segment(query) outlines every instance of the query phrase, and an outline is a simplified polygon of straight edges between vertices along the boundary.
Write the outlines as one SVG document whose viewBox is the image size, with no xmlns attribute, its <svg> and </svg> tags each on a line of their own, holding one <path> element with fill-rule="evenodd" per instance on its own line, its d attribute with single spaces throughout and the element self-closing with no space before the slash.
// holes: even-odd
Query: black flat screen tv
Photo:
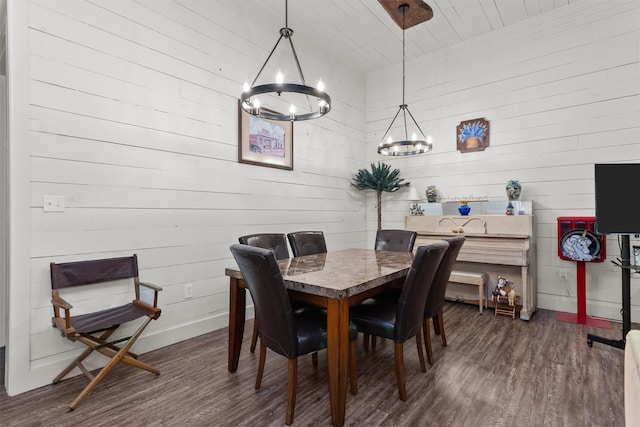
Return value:
<svg viewBox="0 0 640 427">
<path fill-rule="evenodd" d="M 636 208 L 638 201 L 637 191 L 634 187 L 636 182 L 640 179 L 640 163 L 610 163 L 606 164 L 595 164 L 595 201 L 596 233 L 601 234 L 627 234 L 631 235 L 640 233 L 640 211 Z"/>
</svg>

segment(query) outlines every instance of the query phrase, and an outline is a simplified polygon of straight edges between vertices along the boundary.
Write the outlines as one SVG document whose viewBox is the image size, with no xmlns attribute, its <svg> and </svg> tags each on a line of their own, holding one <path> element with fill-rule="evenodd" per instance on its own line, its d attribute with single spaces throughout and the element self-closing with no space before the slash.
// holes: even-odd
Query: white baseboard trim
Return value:
<svg viewBox="0 0 640 427">
<path fill-rule="evenodd" d="M 615 322 L 622 323 L 622 316 L 620 312 L 622 308 L 622 303 L 594 302 L 587 300 L 586 309 L 586 314 L 589 316 L 605 319 Z M 561 297 L 554 295 L 544 295 L 538 294 L 538 308 L 543 309 L 572 313 L 577 313 L 577 301 L 575 298 Z M 631 306 L 631 319 L 638 319 L 640 315 L 640 307 L 636 306 Z"/>
<path fill-rule="evenodd" d="M 217 330 L 228 327 L 228 312 L 218 314 L 192 323 L 180 325 L 176 327 L 141 336 L 133 347 L 133 351 L 141 355 L 145 353 Z M 43 386 L 51 384 L 52 379 L 60 373 L 85 347 L 79 344 L 77 352 L 65 353 L 64 357 L 51 357 L 38 361 L 32 361 L 27 378 L 21 378 L 16 381 L 17 387 L 13 387 L 11 397 Z M 91 370 L 100 368 L 105 365 L 108 359 L 100 355 L 91 355 L 84 364 Z M 250 319 L 254 315 L 252 307 L 247 309 L 246 318 Z M 82 374 L 79 369 L 74 369 L 67 378 Z"/>
</svg>

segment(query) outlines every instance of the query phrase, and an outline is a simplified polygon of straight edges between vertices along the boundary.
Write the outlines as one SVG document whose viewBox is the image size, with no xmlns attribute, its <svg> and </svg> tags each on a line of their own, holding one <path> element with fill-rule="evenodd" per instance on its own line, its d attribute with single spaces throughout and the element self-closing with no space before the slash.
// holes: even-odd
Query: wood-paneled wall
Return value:
<svg viewBox="0 0 640 427">
<path fill-rule="evenodd" d="M 76 350 L 51 329 L 49 263 L 138 254 L 142 279 L 161 285 L 162 316 L 136 346 L 140 353 L 227 326 L 228 282 L 223 269 L 234 263 L 228 247 L 241 235 L 257 232 L 288 232 L 306 229 L 324 230 L 330 250 L 366 245 L 366 195 L 352 190 L 349 184 L 352 175 L 362 164 L 365 136 L 365 79 L 337 63 L 326 64 L 308 52 L 298 52 L 309 82 L 322 77 L 333 98 L 331 114 L 319 120 L 294 123 L 294 171 L 288 171 L 237 163 L 238 123 L 237 101 L 244 81 L 256 75 L 278 35 L 276 25 L 270 34 L 252 28 L 251 17 L 235 14 L 230 2 L 176 1 L 134 1 L 34 0 L 12 8 L 26 8 L 28 31 L 20 47 L 28 52 L 28 68 L 22 77 L 28 86 L 28 139 L 30 172 L 25 174 L 29 187 L 30 278 L 21 284 L 29 289 L 14 309 L 10 328 L 16 331 L 7 351 L 11 380 L 6 383 L 11 395 L 49 382 Z M 64 195 L 65 212 L 43 212 L 43 195 Z M 184 285 L 193 284 L 193 298 L 185 298 Z M 29 325 L 27 334 L 18 336 L 18 323 Z M 31 363 L 18 366 L 11 362 L 26 356 Z"/>
<path fill-rule="evenodd" d="M 471 195 L 496 200 L 506 200 L 505 186 L 508 180 L 518 179 L 523 187 L 521 199 L 533 201 L 536 229 L 538 293 L 539 308 L 576 312 L 576 263 L 561 260 L 557 255 L 557 216 L 594 216 L 594 162 L 640 162 L 640 64 L 639 60 L 640 20 L 640 3 L 633 1 L 576 1 L 566 7 L 466 41 L 407 63 L 407 103 L 424 131 L 434 137 L 434 152 L 420 157 L 388 160 L 424 197 L 427 185 L 436 185 L 440 197 L 453 198 Z M 385 131 L 401 94 L 401 67 L 371 72 L 368 79 L 367 129 L 368 155 L 371 160 L 377 159 L 375 146 Z M 587 265 L 587 312 L 591 315 L 621 320 L 621 281 L 619 269 L 608 263 Z M 490 122 L 490 146 L 482 152 L 460 153 L 456 146 L 456 126 L 462 121 L 482 117 Z M 386 227 L 403 227 L 409 202 L 385 205 Z M 640 315 L 640 287 L 632 285 L 633 317 Z M 619 255 L 617 238 L 608 237 L 607 255 L 610 260 Z M 629 182 L 621 184 L 636 187 L 637 177 L 629 177 Z M 410 29 L 406 31 L 407 44 L 413 42 Z M 370 216 L 369 228 L 375 227 Z"/>
<path fill-rule="evenodd" d="M 327 64 L 310 54 L 302 58 L 308 82 L 322 76 L 333 99 L 331 114 L 317 121 L 295 123 L 294 172 L 237 164 L 237 100 L 242 83 L 255 75 L 275 41 L 275 32 L 264 33 L 250 25 L 253 18 L 236 14 L 228 2 L 179 0 L 65 1 L 30 0 L 8 2 L 10 46 L 8 72 L 12 135 L 12 231 L 24 240 L 13 237 L 7 342 L 8 391 L 11 395 L 46 384 L 77 352 L 50 327 L 48 263 L 138 253 L 142 278 L 165 287 L 160 299 L 164 312 L 135 349 L 142 352 L 227 326 L 228 293 L 224 267 L 232 262 L 228 248 L 242 233 L 323 229 L 330 249 L 371 246 L 376 219 L 375 196 L 350 189 L 349 182 L 355 171 L 377 160 L 388 161 L 424 193 L 427 185 L 436 185 L 443 196 L 474 194 L 503 199 L 506 180 L 519 179 L 523 185 L 523 198 L 533 200 L 537 224 L 539 307 L 572 310 L 575 306 L 574 266 L 555 257 L 555 216 L 593 214 L 593 163 L 597 161 L 640 161 L 638 130 L 638 5 L 636 1 L 593 2 L 586 0 L 407 63 L 407 100 L 420 124 L 435 136 L 435 152 L 423 157 L 398 160 L 378 157 L 374 149 L 400 101 L 400 68 L 373 71 L 366 79 L 335 62 Z M 589 313 L 619 319 L 619 272 L 608 264 L 588 266 Z M 455 150 L 455 127 L 460 121 L 482 116 L 491 122 L 491 145 L 485 152 L 461 154 Z M 407 208 L 406 193 L 383 194 L 383 227 L 403 227 Z M 61 213 L 43 213 L 43 195 L 64 195 L 67 209 Z M 184 284 L 193 284 L 193 298 L 184 299 Z M 558 280 L 563 271 L 569 280 Z"/>
</svg>

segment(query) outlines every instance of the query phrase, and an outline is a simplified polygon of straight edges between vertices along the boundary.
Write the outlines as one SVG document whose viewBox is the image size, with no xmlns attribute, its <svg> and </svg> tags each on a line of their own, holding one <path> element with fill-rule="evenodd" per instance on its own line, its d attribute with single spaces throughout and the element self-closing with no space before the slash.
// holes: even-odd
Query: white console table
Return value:
<svg viewBox="0 0 640 427">
<path fill-rule="evenodd" d="M 505 277 L 514 283 L 522 305 L 520 312 L 520 319 L 529 320 L 536 309 L 537 299 L 537 290 L 535 274 L 535 245 L 533 215 L 508 216 L 504 215 L 476 215 L 464 216 L 445 215 L 441 216 L 406 216 L 406 229 L 418 232 L 416 247 L 446 237 L 462 233 L 466 238 L 453 269 L 463 271 L 486 272 L 489 276 L 488 292 L 492 291 L 495 286 L 498 274 Z"/>
</svg>

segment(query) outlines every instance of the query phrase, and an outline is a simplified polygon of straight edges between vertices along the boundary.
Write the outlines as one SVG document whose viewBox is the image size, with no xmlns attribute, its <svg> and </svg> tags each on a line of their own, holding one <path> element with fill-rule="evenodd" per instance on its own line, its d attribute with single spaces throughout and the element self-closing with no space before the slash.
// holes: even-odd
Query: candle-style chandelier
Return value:
<svg viewBox="0 0 640 427">
<path fill-rule="evenodd" d="M 378 154 L 388 156 L 403 156 L 424 154 L 432 150 L 433 146 L 431 137 L 426 137 L 424 133 L 409 110 L 408 106 L 405 101 L 405 43 L 406 15 L 409 8 L 409 4 L 402 4 L 398 7 L 398 11 L 402 14 L 402 24 L 401 24 L 403 40 L 402 83 L 402 103 L 378 146 Z M 394 139 L 389 133 L 395 122 L 402 111 L 403 127 L 404 133 Z M 407 114 L 413 122 L 414 126 L 420 135 L 416 134 L 414 130 L 410 138 L 407 122 Z M 427 19 L 432 16 L 432 12 L 429 7 L 431 14 Z M 386 8 L 385 4 L 381 1 L 385 7 Z M 395 21 L 396 18 L 392 15 Z"/>
<path fill-rule="evenodd" d="M 241 109 L 254 116 L 277 121 L 300 121 L 318 118 L 328 113 L 331 108 L 331 98 L 324 90 L 324 85 L 321 79 L 316 87 L 307 86 L 305 80 L 292 39 L 293 31 L 288 25 L 288 1 L 285 0 L 285 27 L 279 30 L 280 36 L 271 52 L 250 86 L 247 81 L 244 86 L 241 98 Z M 288 40 L 302 84 L 284 82 L 284 76 L 280 70 L 277 75 L 275 83 L 271 83 L 256 85 L 257 81 L 279 44 L 284 39 Z M 262 104 L 258 95 L 283 97 L 280 99 L 288 99 L 282 95 L 287 94 L 297 101 L 301 101 L 300 94 L 306 99 L 304 110 L 301 111 L 300 102 L 286 101 L 289 105 L 289 114 L 282 114 L 275 111 L 261 108 Z"/>
</svg>

